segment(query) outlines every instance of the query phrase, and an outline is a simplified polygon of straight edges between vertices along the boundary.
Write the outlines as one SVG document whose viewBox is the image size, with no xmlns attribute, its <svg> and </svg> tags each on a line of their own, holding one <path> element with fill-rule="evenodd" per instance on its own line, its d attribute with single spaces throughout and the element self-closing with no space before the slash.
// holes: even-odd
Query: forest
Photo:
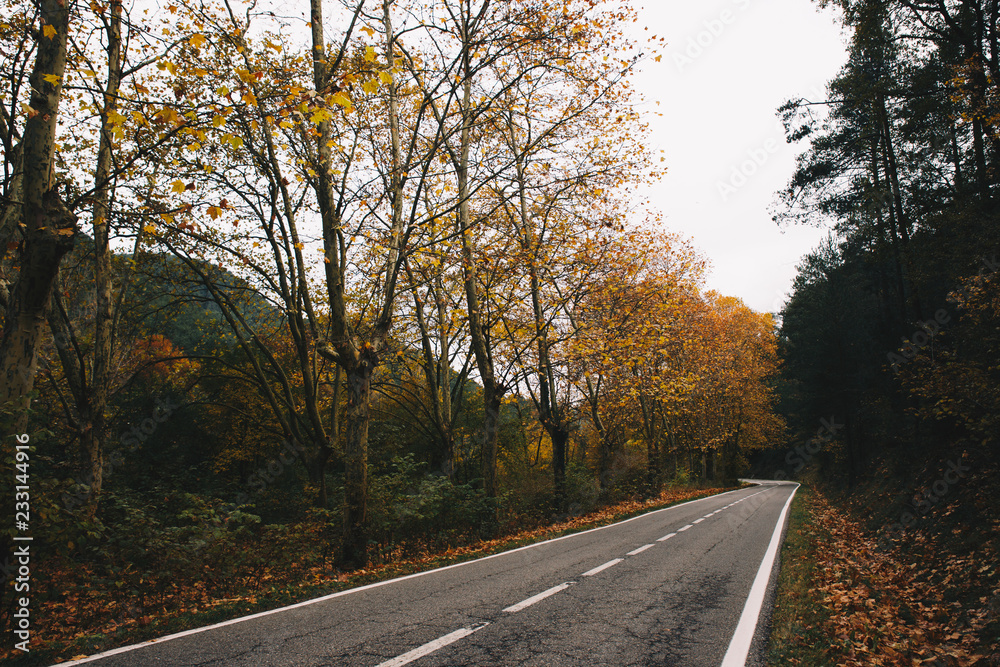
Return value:
<svg viewBox="0 0 1000 667">
<path fill-rule="evenodd" d="M 416 564 L 604 512 L 606 517 L 738 485 L 741 477 L 808 479 L 866 531 L 880 554 L 912 547 L 913 535 L 964 535 L 943 543 L 929 536 L 925 560 L 963 554 L 963 594 L 982 610 L 1000 600 L 979 595 L 997 587 L 997 560 L 997 429 L 1000 413 L 1000 264 L 996 193 L 1000 163 L 1000 9 L 995 1 L 837 0 L 848 41 L 849 59 L 822 99 L 791 99 L 777 111 L 801 155 L 772 212 L 778 225 L 807 224 L 829 229 L 828 240 L 803 259 L 783 311 L 764 314 L 706 287 L 709 260 L 633 193 L 665 177 L 661 156 L 648 148 L 642 95 L 631 83 L 639 65 L 662 58 L 663 40 L 631 38 L 638 13 L 628 3 L 591 0 L 346 0 L 297 6 L 220 0 L 128 6 L 117 0 L 0 0 L 0 132 L 4 166 L 0 206 L 0 443 L 2 503 L 10 517 L 30 506 L 30 519 L 0 528 L 4 627 L 12 623 L 15 540 L 31 528 L 33 601 L 60 658 L 175 627 L 159 621 L 199 613 L 204 622 L 279 604 Z M 1000 613 L 970 621 L 969 652 L 1000 633 Z M 948 469 L 962 474 L 957 491 L 928 495 Z"/>
<path fill-rule="evenodd" d="M 1000 416 L 1000 234 L 997 188 L 1000 160 L 1000 8 L 995 1 L 915 2 L 908 0 L 838 0 L 844 23 L 849 38 L 847 63 L 827 87 L 827 99 L 790 99 L 779 111 L 789 139 L 803 146 L 794 174 L 773 208 L 778 224 L 816 224 L 829 230 L 828 240 L 803 259 L 791 295 L 779 317 L 780 405 L 794 443 L 812 438 L 824 417 L 840 427 L 833 442 L 819 441 L 768 465 L 812 463 L 813 477 L 823 489 L 803 532 L 818 569 L 804 596 L 825 609 L 816 631 L 800 620 L 778 632 L 802 663 L 1000 665 L 1000 641 L 998 461 L 997 421 Z M 782 665 L 793 653 L 776 652 L 771 661 Z"/>
<path fill-rule="evenodd" d="M 630 78 L 639 62 L 658 57 L 656 44 L 633 44 L 623 30 L 636 16 L 626 5 L 591 2 L 348 2 L 332 8 L 314 0 L 307 16 L 287 16 L 239 2 L 180 3 L 147 8 L 46 1 L 5 3 L 2 35 L 4 167 L 0 281 L 4 321 L 0 382 L 6 475 L 0 483 L 5 505 L 29 486 L 37 601 L 49 612 L 49 636 L 69 635 L 85 613 L 95 627 L 148 626 L 149 617 L 273 592 L 275 583 L 336 576 L 565 520 L 617 503 L 658 497 L 666 489 L 730 485 L 747 470 L 747 455 L 781 438 L 784 423 L 776 412 L 777 331 L 774 318 L 705 288 L 706 260 L 629 192 L 663 174 L 649 149 Z M 3 527 L 5 555 L 24 526 Z"/>
</svg>

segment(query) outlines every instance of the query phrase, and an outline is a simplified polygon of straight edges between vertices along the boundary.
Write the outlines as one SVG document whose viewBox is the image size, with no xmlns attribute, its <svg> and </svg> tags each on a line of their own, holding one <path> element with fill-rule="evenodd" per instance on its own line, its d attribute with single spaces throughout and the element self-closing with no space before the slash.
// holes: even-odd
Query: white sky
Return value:
<svg viewBox="0 0 1000 667">
<path fill-rule="evenodd" d="M 791 97 L 821 98 L 826 84 L 847 60 L 842 31 L 833 11 L 820 11 L 813 0 L 639 0 L 641 25 L 650 29 L 643 34 L 667 38 L 660 63 L 649 62 L 634 83 L 649 101 L 645 108 L 663 113 L 663 117 L 650 116 L 652 148 L 664 151 L 669 172 L 663 181 L 647 193 L 653 207 L 663 212 L 668 229 L 689 237 L 712 264 L 707 286 L 724 294 L 741 297 L 753 310 L 778 311 L 790 289 L 798 261 L 827 235 L 825 229 L 801 226 L 778 228 L 768 209 L 792 175 L 795 156 L 803 146 L 787 144 L 775 109 Z M 721 194 L 720 183 L 728 184 L 743 164 L 751 174 L 740 187 Z M 762 167 L 747 163 L 754 152 Z"/>
</svg>

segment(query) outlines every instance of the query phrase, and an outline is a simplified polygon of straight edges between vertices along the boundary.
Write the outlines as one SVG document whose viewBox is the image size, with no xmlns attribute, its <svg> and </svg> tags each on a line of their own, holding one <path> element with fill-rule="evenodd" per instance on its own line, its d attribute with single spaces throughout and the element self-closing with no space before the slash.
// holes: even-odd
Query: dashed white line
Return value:
<svg viewBox="0 0 1000 667">
<path fill-rule="evenodd" d="M 485 622 L 474 626 L 458 630 L 443 636 L 435 640 L 385 662 L 380 663 L 377 667 L 401 667 L 417 660 L 437 650 L 462 639 L 490 624 Z"/>
<path fill-rule="evenodd" d="M 692 526 L 693 525 L 697 524 L 705 520 L 706 517 L 702 517 L 692 522 Z"/>
<path fill-rule="evenodd" d="M 566 582 L 528 598 L 516 604 L 503 609 L 504 612 L 513 613 L 520 611 L 546 598 L 556 594 L 572 585 L 572 582 Z"/>
<path fill-rule="evenodd" d="M 693 527 L 693 524 L 689 524 L 679 529 L 678 530 L 677 532 L 683 532 Z"/>
<path fill-rule="evenodd" d="M 581 576 L 587 577 L 595 575 L 625 560 L 621 558 L 616 558 L 582 574 Z"/>
<path fill-rule="evenodd" d="M 654 546 L 654 544 L 647 544 L 627 553 L 628 556 L 632 556 L 637 555 L 642 552 Z"/>
<path fill-rule="evenodd" d="M 671 512 L 684 506 L 719 498 L 739 492 L 739 489 L 688 501 L 650 512 L 619 522 L 539 542 L 488 556 L 381 581 L 314 598 L 297 603 L 188 630 L 156 638 L 137 644 L 132 644 L 64 663 L 59 663 L 64 667 L 71 667 L 100 660 L 104 658 L 149 647 L 153 645 L 216 630 L 225 627 L 325 602 L 337 598 L 354 595 L 373 589 L 400 583 L 407 580 L 439 574 L 444 571 L 473 566 L 488 560 L 508 558 L 518 553 L 546 546 L 560 541 L 577 539 L 584 535 L 609 529 L 646 518 L 652 515 Z M 662 542 L 676 535 L 672 533 L 656 541 Z"/>
</svg>

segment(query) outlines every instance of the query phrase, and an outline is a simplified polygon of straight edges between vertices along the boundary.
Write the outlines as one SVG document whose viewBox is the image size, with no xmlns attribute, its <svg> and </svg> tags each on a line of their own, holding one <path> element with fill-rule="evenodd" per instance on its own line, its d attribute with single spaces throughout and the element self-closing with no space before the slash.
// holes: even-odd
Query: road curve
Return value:
<svg viewBox="0 0 1000 667">
<path fill-rule="evenodd" d="M 765 483 L 648 513 L 629 520 L 480 559 L 343 592 L 294 605 L 61 664 L 93 664 L 105 667 L 168 666 L 309 666 L 420 667 L 470 665 L 654 665 L 716 666 L 742 664 L 758 621 L 754 598 L 765 600 L 770 560 L 780 542 L 781 528 L 795 484 Z"/>
</svg>

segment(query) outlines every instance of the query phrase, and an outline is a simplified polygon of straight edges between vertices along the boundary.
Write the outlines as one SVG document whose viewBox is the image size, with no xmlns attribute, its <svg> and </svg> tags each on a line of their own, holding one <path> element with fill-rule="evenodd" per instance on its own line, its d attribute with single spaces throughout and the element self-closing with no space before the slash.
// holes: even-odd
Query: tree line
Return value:
<svg viewBox="0 0 1000 667">
<path fill-rule="evenodd" d="M 840 441 L 821 455 L 831 472 L 851 485 L 870 474 L 873 463 L 886 457 L 906 468 L 954 450 L 981 461 L 996 461 L 998 284 L 997 170 L 1000 163 L 997 111 L 1000 58 L 997 3 L 974 1 L 927 3 L 898 0 L 846 0 L 839 3 L 850 37 L 848 62 L 828 87 L 827 100 L 793 99 L 781 108 L 790 140 L 807 145 L 782 200 L 781 219 L 832 225 L 830 239 L 805 258 L 782 316 L 780 335 L 784 364 L 783 407 L 795 431 L 806 432 L 822 416 L 834 415 L 845 424 Z"/>
<path fill-rule="evenodd" d="M 188 544 L 187 559 L 207 548 L 191 525 L 219 530 L 319 516 L 327 548 L 347 567 L 379 560 L 402 538 L 456 540 L 466 531 L 487 535 L 506 523 L 582 510 L 604 500 L 658 492 L 667 482 L 734 480 L 746 467 L 746 453 L 780 439 L 785 423 L 774 411 L 777 339 L 774 319 L 704 288 L 705 260 L 628 194 L 663 171 L 649 150 L 630 75 L 655 45 L 632 43 L 624 30 L 637 16 L 625 3 L 467 0 L 343 2 L 326 18 L 318 0 L 300 17 L 283 17 L 253 4 L 210 1 L 128 9 L 119 2 L 42 2 L 5 2 L 0 130 L 4 159 L 0 276 L 3 340 L 0 380 L 5 459 L 13 455 L 12 433 L 30 433 L 35 446 L 36 502 L 46 542 L 69 558 L 116 546 L 140 561 Z"/>
</svg>

